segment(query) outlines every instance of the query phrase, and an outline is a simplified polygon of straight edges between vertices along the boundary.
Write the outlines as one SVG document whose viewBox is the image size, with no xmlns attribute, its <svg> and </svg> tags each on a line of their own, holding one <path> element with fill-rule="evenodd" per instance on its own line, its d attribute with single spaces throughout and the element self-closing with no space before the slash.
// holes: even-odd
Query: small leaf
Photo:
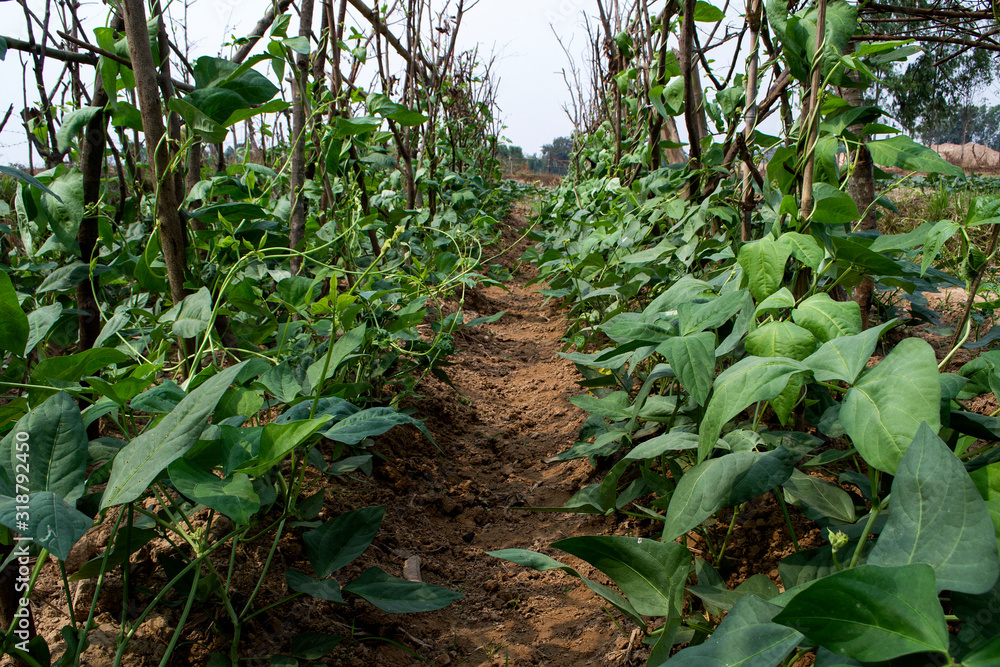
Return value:
<svg viewBox="0 0 1000 667">
<path fill-rule="evenodd" d="M 173 333 L 181 338 L 193 338 L 207 331 L 211 325 L 213 312 L 211 292 L 206 287 L 202 287 L 199 291 L 184 298 L 181 303 L 172 326 Z"/>
<path fill-rule="evenodd" d="M 178 492 L 196 502 L 213 509 L 227 516 L 240 525 L 248 525 L 253 515 L 260 510 L 261 502 L 248 476 L 242 473 L 235 473 L 223 479 L 206 470 L 198 469 L 182 458 L 170 464 L 168 469 L 171 480 Z"/>
<path fill-rule="evenodd" d="M 59 151 L 65 153 L 69 149 L 71 141 L 75 138 L 78 133 L 85 128 L 90 121 L 101 109 L 93 106 L 84 106 L 65 115 L 59 128 L 56 134 L 57 145 Z"/>
<path fill-rule="evenodd" d="M 880 334 L 897 323 L 896 319 L 881 325 L 870 328 L 860 334 L 832 339 L 821 346 L 818 350 L 803 361 L 804 365 L 812 371 L 815 379 L 819 381 L 842 381 L 852 385 L 866 366 L 876 348 Z"/>
<path fill-rule="evenodd" d="M 289 586 L 292 590 L 306 594 L 318 599 L 329 601 L 338 604 L 344 604 L 339 583 L 334 579 L 318 579 L 294 570 L 286 570 L 285 577 Z"/>
<path fill-rule="evenodd" d="M 317 575 L 324 578 L 350 563 L 368 548 L 378 531 L 386 511 L 385 505 L 354 510 L 334 517 L 315 530 L 306 532 L 303 537 L 306 547 L 306 553 Z"/>
<path fill-rule="evenodd" d="M 683 600 L 684 584 L 691 566 L 691 554 L 687 548 L 675 542 L 661 542 L 654 539 L 635 538 L 616 536 L 584 536 L 559 540 L 551 545 L 589 563 L 610 577 L 641 616 L 674 616 L 680 613 Z"/>
<path fill-rule="evenodd" d="M 462 595 L 441 587 L 421 582 L 413 582 L 393 577 L 377 567 L 371 567 L 356 579 L 343 587 L 344 591 L 361 597 L 387 613 L 406 613 L 432 611 L 442 608 L 454 601 L 463 597 Z"/>
<path fill-rule="evenodd" d="M 848 493 L 835 485 L 813 476 L 807 475 L 798 470 L 794 470 L 790 478 L 782 485 L 786 495 L 791 497 L 791 503 L 796 504 L 801 503 L 818 512 L 824 516 L 840 523 L 853 524 L 857 519 L 853 501 Z"/>
<path fill-rule="evenodd" d="M 748 354 L 760 357 L 784 357 L 801 361 L 810 355 L 816 348 L 817 342 L 812 332 L 791 322 L 785 321 L 771 321 L 752 332 L 746 337 L 745 348 Z"/>
</svg>

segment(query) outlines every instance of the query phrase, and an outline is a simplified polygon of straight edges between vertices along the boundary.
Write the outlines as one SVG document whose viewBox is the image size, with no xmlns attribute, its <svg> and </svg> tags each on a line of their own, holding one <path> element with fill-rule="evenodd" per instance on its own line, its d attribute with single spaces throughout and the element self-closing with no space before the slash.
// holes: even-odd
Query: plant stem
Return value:
<svg viewBox="0 0 1000 667">
<path fill-rule="evenodd" d="M 775 489 L 773 492 L 781 508 L 793 545 L 795 552 L 798 553 L 800 549 L 797 539 L 796 533 L 785 502 L 782 494 Z"/>
</svg>

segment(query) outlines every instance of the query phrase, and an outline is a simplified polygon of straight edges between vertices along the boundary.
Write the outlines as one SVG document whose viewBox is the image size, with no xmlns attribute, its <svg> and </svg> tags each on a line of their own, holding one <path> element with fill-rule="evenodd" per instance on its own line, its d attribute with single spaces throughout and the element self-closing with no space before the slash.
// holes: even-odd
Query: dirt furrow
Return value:
<svg viewBox="0 0 1000 667">
<path fill-rule="evenodd" d="M 557 355 L 566 323 L 533 288 L 525 288 L 534 268 L 521 266 L 506 291 L 496 286 L 466 294 L 466 318 L 505 312 L 500 320 L 460 335 L 456 364 L 447 370 L 455 388 L 433 378 L 422 383 L 413 402 L 444 454 L 415 434 L 391 434 L 375 446 L 389 459 L 377 467 L 373 487 L 352 489 L 343 499 L 344 508 L 384 502 L 389 507 L 382 531 L 360 568 L 376 564 L 401 577 L 404 560 L 419 556 L 423 580 L 461 591 L 465 598 L 438 612 L 411 616 L 389 616 L 360 603 L 340 618 L 355 617 L 359 641 L 332 656 L 331 664 L 394 666 L 425 663 L 391 643 L 363 636 L 375 634 L 407 647 L 434 665 L 621 665 L 631 663 L 638 652 L 599 601 L 582 583 L 559 572 L 536 573 L 486 555 L 491 550 L 516 547 L 543 550 L 554 540 L 576 535 L 615 532 L 612 518 L 528 511 L 518 508 L 560 506 L 588 481 L 593 471 L 586 461 L 547 465 L 543 460 L 567 448 L 575 439 L 585 414 L 567 401 L 579 392 L 574 365 Z M 500 260 L 512 268 L 523 249 L 522 244 Z M 504 236 L 513 242 L 518 237 L 513 228 Z"/>
</svg>

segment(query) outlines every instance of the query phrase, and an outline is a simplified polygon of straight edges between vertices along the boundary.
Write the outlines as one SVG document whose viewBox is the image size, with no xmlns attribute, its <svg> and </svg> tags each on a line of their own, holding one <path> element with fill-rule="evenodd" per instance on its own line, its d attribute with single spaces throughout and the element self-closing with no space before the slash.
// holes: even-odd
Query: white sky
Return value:
<svg viewBox="0 0 1000 667">
<path fill-rule="evenodd" d="M 522 146 L 526 154 L 534 153 L 555 137 L 570 134 L 572 127 L 562 108 L 568 96 L 560 71 L 565 65 L 565 57 L 554 36 L 550 24 L 566 39 L 574 37 L 573 48 L 582 52 L 586 41 L 580 22 L 580 10 L 595 11 L 593 0 L 481 0 L 465 17 L 459 35 L 459 48 L 468 48 L 479 43 L 481 56 L 487 59 L 494 51 L 498 56 L 494 75 L 500 77 L 499 104 L 507 128 L 503 135 L 513 144 Z M 246 35 L 265 12 L 271 0 L 196 0 L 189 9 L 187 24 L 193 57 L 219 54 L 219 46 L 233 37 Z M 27 162 L 28 143 L 17 113 L 23 108 L 22 83 L 24 76 L 19 53 L 9 49 L 5 60 L 0 63 L 0 119 L 12 103 L 15 111 L 0 136 L 0 163 Z M 0 34 L 26 39 L 25 22 L 21 7 L 14 2 L 0 2 Z M 103 25 L 107 14 L 104 3 L 96 0 L 83 0 L 80 16 L 91 27 Z M 45 0 L 29 0 L 29 7 L 40 13 L 45 7 Z M 173 0 L 172 16 L 182 17 L 182 0 Z M 290 34 L 297 32 L 297 16 L 294 11 Z M 33 83 L 29 78 L 29 100 L 35 99 Z M 56 62 L 49 66 L 57 73 L 60 68 Z M 256 49 L 262 50 L 263 39 Z"/>
</svg>

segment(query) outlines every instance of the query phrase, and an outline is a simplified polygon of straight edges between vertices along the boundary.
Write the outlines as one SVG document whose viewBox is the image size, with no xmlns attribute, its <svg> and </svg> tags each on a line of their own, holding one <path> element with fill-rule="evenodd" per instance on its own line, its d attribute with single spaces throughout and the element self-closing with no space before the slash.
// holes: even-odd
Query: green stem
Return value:
<svg viewBox="0 0 1000 667">
<path fill-rule="evenodd" d="M 796 533 L 785 502 L 782 494 L 776 489 L 773 492 L 781 508 L 793 545 L 795 552 L 798 553 L 800 549 L 797 539 Z"/>
<path fill-rule="evenodd" d="M 726 550 L 735 526 L 736 521 L 740 513 L 741 506 L 734 507 L 733 515 L 723 542 L 720 548 L 719 553 L 716 559 L 716 563 L 718 564 L 722 562 Z"/>
<path fill-rule="evenodd" d="M 239 616 L 241 620 L 250 608 L 263 583 L 272 561 L 278 545 L 283 534 L 283 527 L 287 519 L 283 518 L 280 523 L 267 558 L 264 565 L 262 572 L 254 589 Z"/>
<path fill-rule="evenodd" d="M 201 568 L 200 566 L 195 569 L 192 583 L 188 598 L 183 611 L 177 623 L 174 633 L 160 662 L 158 667 L 166 667 L 174 649 L 175 649 L 188 616 L 191 610 L 197 591 L 201 573 Z"/>
<path fill-rule="evenodd" d="M 848 568 L 852 568 L 856 567 L 861 557 L 865 545 L 877 518 L 881 511 L 882 505 L 874 502 L 862 535 L 856 547 Z"/>
</svg>

